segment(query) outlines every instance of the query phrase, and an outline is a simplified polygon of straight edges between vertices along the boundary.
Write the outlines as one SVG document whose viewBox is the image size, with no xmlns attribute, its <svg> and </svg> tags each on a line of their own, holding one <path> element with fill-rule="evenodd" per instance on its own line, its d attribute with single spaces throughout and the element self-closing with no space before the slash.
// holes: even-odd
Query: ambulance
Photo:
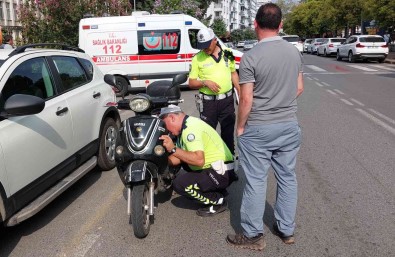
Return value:
<svg viewBox="0 0 395 257">
<path fill-rule="evenodd" d="M 196 47 L 196 36 L 199 30 L 206 27 L 202 22 L 188 15 L 182 14 L 172 14 L 154 15 L 144 12 L 133 12 L 131 16 L 94 17 L 81 19 L 79 26 L 79 47 L 89 55 L 104 74 L 112 74 L 116 76 L 118 85 L 122 86 L 124 94 L 134 88 L 144 88 L 154 80 L 171 80 L 176 74 L 189 73 L 192 57 L 199 51 Z M 243 52 L 231 49 L 234 53 L 237 70 Z M 224 43 L 219 40 L 221 46 L 225 47 Z"/>
</svg>

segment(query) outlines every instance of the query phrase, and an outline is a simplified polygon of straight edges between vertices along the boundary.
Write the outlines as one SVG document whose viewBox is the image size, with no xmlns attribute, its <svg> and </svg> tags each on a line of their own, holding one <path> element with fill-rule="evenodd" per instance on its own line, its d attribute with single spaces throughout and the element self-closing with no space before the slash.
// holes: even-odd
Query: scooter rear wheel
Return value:
<svg viewBox="0 0 395 257">
<path fill-rule="evenodd" d="M 130 219 L 134 232 L 135 236 L 139 238 L 143 238 L 147 236 L 149 232 L 150 228 L 150 216 L 148 213 L 149 193 L 149 189 L 147 183 L 143 183 L 138 185 L 133 186 L 131 198 L 131 207 L 132 207 Z"/>
</svg>

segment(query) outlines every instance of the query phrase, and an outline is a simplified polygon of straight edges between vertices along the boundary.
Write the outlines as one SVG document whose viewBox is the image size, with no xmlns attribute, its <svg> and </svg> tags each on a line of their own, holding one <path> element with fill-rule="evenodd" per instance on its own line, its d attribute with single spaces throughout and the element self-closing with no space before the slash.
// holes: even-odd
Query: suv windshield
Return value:
<svg viewBox="0 0 395 257">
<path fill-rule="evenodd" d="M 362 37 L 358 40 L 360 40 L 360 42 L 385 42 L 383 38 L 379 37 Z"/>
<path fill-rule="evenodd" d="M 289 42 L 296 42 L 300 41 L 300 38 L 298 37 L 283 37 L 283 39 Z"/>
</svg>

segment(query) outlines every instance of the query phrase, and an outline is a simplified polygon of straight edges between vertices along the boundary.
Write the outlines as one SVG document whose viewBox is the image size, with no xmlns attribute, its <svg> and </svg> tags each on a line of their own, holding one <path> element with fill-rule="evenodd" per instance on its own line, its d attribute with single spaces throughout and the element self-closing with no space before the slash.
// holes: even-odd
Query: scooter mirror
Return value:
<svg viewBox="0 0 395 257">
<path fill-rule="evenodd" d="M 182 83 L 186 82 L 188 78 L 188 74 L 186 73 L 182 74 L 179 74 L 174 77 L 172 81 L 172 86 L 179 85 L 183 84 Z"/>
</svg>

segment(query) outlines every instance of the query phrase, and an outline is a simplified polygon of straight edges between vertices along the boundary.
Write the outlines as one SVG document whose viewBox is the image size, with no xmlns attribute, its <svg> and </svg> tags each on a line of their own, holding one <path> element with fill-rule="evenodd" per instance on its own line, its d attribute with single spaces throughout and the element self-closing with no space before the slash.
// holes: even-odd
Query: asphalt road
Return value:
<svg viewBox="0 0 395 257">
<path fill-rule="evenodd" d="M 266 227 L 267 248 L 262 252 L 235 249 L 225 243 L 226 234 L 240 230 L 239 219 L 239 210 L 244 181 L 243 172 L 239 170 L 241 179 L 230 187 L 229 203 L 230 211 L 211 218 L 202 218 L 195 215 L 196 205 L 178 196 L 161 195 L 149 236 L 144 239 L 135 239 L 126 214 L 125 191 L 116 171 L 103 172 L 95 171 L 91 172 L 33 218 L 7 230 L 6 235 L 0 242 L 0 256 L 52 256 L 216 256 L 393 256 L 395 249 L 394 241 L 395 235 L 395 108 L 395 65 L 372 63 L 356 63 L 338 62 L 334 59 L 305 55 L 305 91 L 299 99 L 298 115 L 303 134 L 303 142 L 298 158 L 297 167 L 299 194 L 297 216 L 296 245 L 286 246 L 271 231 L 273 220 L 273 206 L 275 198 L 275 178 L 270 175 L 264 220 Z M 196 116 L 197 112 L 193 100 L 194 91 L 183 91 L 182 96 L 186 101 L 181 105 L 187 114 Z"/>
</svg>

